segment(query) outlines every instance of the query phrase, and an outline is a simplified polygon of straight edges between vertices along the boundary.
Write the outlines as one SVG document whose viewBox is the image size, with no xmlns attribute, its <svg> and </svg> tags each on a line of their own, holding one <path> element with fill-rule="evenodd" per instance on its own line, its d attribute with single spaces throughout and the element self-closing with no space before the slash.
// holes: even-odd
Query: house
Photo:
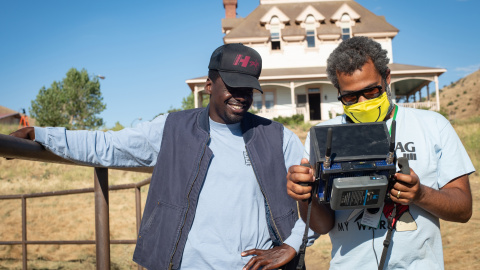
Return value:
<svg viewBox="0 0 480 270">
<path fill-rule="evenodd" d="M 395 102 L 402 100 L 406 101 L 398 105 L 413 107 L 426 107 L 439 111 L 438 76 L 444 73 L 445 69 L 402 64 L 394 62 L 392 40 L 398 34 L 399 30 L 387 22 L 383 16 L 376 15 L 353 0 L 332 1 L 328 0 L 260 0 L 260 5 L 245 18 L 236 18 L 237 0 L 223 0 L 225 11 L 225 18 L 221 20 L 224 34 L 224 43 L 242 43 L 257 50 L 263 59 L 263 68 L 259 81 L 265 94 L 254 93 L 252 108 L 258 115 L 268 118 L 298 114 L 303 114 L 306 121 L 327 120 L 344 111 L 342 105 L 337 99 L 337 91 L 327 78 L 326 71 L 327 58 L 340 42 L 354 36 L 366 36 L 377 41 L 387 50 L 390 61 L 389 66 L 391 70 L 391 87 Z M 204 96 L 204 84 L 207 76 L 186 80 L 194 95 L 196 107 L 200 107 Z M 416 102 L 416 94 L 427 85 L 427 102 Z M 436 100 L 430 101 L 429 82 L 434 82 Z M 412 96 L 414 102 L 409 104 Z"/>
<path fill-rule="evenodd" d="M 8 108 L 1 106 L 0 107 L 0 124 L 5 125 L 10 125 L 19 124 L 21 117 L 20 113 L 17 112 Z"/>
<path fill-rule="evenodd" d="M 24 108 L 22 113 L 20 113 L 3 106 L 0 106 L 0 125 L 19 125 L 19 127 L 24 126 L 28 126 L 36 124 L 34 119 L 29 119 L 25 112 Z"/>
</svg>

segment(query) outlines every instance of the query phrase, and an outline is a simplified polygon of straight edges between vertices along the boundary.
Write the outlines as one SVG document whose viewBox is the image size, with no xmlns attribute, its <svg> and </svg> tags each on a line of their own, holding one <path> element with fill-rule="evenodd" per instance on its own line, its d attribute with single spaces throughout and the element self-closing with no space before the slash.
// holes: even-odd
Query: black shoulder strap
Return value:
<svg viewBox="0 0 480 270">
<path fill-rule="evenodd" d="M 394 202 L 394 206 L 391 214 L 388 218 L 388 229 L 386 237 L 383 243 L 384 247 L 382 253 L 380 263 L 378 267 L 378 270 L 383 270 L 385 264 L 386 258 L 391 241 L 393 231 L 394 227 L 394 220 L 393 220 L 396 215 L 396 205 Z"/>
<path fill-rule="evenodd" d="M 312 204 L 312 194 L 308 200 L 308 208 L 307 213 L 306 224 L 302 242 L 302 244 L 299 250 L 299 262 L 296 269 L 300 270 L 304 269 L 305 258 L 306 246 L 308 239 L 308 235 L 310 220 Z"/>
</svg>

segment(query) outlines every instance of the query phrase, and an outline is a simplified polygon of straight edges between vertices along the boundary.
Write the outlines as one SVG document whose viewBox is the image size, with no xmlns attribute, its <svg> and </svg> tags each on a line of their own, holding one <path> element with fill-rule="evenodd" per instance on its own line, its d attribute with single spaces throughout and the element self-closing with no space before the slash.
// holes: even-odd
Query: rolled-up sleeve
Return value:
<svg viewBox="0 0 480 270">
<path fill-rule="evenodd" d="M 156 164 L 158 154 L 160 150 L 165 122 L 168 115 L 166 114 L 160 116 L 149 122 L 144 122 L 138 125 L 134 128 L 128 128 L 118 131 L 71 131 L 64 128 L 56 127 L 51 127 L 43 128 L 35 127 L 35 141 L 41 144 L 48 150 L 59 156 L 77 163 L 96 166 L 113 167 L 141 167 L 146 166 L 150 167 Z"/>
</svg>

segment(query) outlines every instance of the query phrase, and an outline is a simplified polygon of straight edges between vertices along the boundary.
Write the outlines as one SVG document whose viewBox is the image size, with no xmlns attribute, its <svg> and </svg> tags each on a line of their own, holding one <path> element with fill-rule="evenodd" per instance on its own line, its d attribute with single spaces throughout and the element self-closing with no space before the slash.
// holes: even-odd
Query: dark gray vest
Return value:
<svg viewBox="0 0 480 270">
<path fill-rule="evenodd" d="M 133 260 L 148 269 L 168 269 L 170 265 L 175 269 L 179 267 L 188 235 L 194 218 L 200 191 L 213 154 L 208 146 L 209 136 L 209 125 L 208 108 L 201 108 L 173 113 L 169 114 L 165 123 L 161 148 L 152 177 Z M 287 195 L 286 186 L 286 171 L 283 153 L 283 125 L 248 113 L 242 121 L 242 128 L 248 154 L 257 179 L 264 196 L 268 224 L 271 238 L 275 245 L 281 245 L 290 234 L 298 217 L 296 202 Z"/>
</svg>

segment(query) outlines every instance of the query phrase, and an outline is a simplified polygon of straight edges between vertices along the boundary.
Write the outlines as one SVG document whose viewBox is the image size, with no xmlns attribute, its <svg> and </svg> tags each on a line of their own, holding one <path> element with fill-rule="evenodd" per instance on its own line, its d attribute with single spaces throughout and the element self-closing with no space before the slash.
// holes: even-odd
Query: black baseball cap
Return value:
<svg viewBox="0 0 480 270">
<path fill-rule="evenodd" d="M 227 86 L 235 88 L 238 87 L 243 87 L 256 89 L 263 93 L 263 92 L 258 81 L 262 67 L 262 60 L 260 54 L 255 50 L 240 43 L 236 43 L 234 44 L 226 44 L 219 47 L 212 53 L 208 68 L 211 70 L 217 70 L 223 81 Z"/>
</svg>

